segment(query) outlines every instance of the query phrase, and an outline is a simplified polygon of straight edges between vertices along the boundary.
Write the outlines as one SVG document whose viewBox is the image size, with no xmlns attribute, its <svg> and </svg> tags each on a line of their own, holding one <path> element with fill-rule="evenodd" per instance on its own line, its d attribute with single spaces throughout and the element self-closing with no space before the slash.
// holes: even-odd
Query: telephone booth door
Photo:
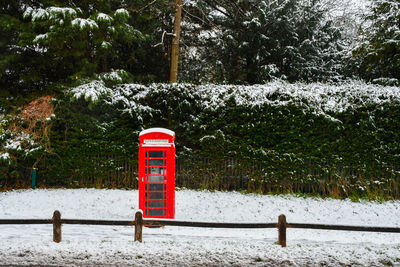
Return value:
<svg viewBox="0 0 400 267">
<path fill-rule="evenodd" d="M 143 212 L 143 216 L 149 218 L 174 218 L 175 208 L 175 149 L 173 141 L 174 134 L 168 138 L 167 134 L 171 134 L 172 131 L 160 128 L 154 128 L 143 131 L 140 136 L 139 153 L 139 207 Z"/>
</svg>

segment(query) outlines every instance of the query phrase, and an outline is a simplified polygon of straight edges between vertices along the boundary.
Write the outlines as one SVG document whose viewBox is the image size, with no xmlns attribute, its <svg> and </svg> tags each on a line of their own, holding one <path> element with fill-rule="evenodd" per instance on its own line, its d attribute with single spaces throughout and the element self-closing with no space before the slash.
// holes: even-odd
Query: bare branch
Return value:
<svg viewBox="0 0 400 267">
<path fill-rule="evenodd" d="M 145 6 L 139 9 L 137 12 L 141 12 L 142 11 L 148 7 L 156 2 L 158 0 L 155 0 L 151 2 Z"/>
<path fill-rule="evenodd" d="M 200 21 L 204 24 L 213 26 L 217 26 L 213 23 L 206 17 L 208 16 L 204 16 L 204 17 L 207 21 L 206 21 L 202 18 L 191 13 L 185 9 L 182 10 L 191 17 Z M 204 13 L 202 14 L 204 15 Z"/>
<path fill-rule="evenodd" d="M 244 11 L 241 9 L 235 1 L 236 0 L 231 0 L 227 2 L 231 3 L 231 5 L 233 5 L 243 18 L 245 15 Z"/>
<path fill-rule="evenodd" d="M 143 7 L 139 9 L 127 8 L 126 9 L 132 12 L 134 12 L 139 13 L 147 8 L 153 4 L 156 3 L 157 0 L 153 0 L 153 1 Z"/>
<path fill-rule="evenodd" d="M 165 31 L 164 30 L 162 34 L 162 38 L 161 42 L 154 45 L 151 47 L 156 47 L 162 45 L 164 45 L 164 36 L 166 35 L 175 36 L 175 34 L 173 33 L 168 33 Z"/>
<path fill-rule="evenodd" d="M 230 14 L 221 9 L 216 5 L 209 0 L 204 0 L 204 2 L 205 2 L 213 8 L 226 16 L 232 19 L 234 19 Z"/>
</svg>

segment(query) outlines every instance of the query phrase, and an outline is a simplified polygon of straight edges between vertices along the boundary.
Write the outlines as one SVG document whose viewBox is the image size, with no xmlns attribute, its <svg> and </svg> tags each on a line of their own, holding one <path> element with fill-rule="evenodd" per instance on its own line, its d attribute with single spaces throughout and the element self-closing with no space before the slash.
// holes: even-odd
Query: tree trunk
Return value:
<svg viewBox="0 0 400 267">
<path fill-rule="evenodd" d="M 182 0 L 175 0 L 175 8 L 174 29 L 174 34 L 172 40 L 171 58 L 170 79 L 170 83 L 174 83 L 177 82 L 178 68 L 179 47 L 180 39 L 180 26 L 181 22 L 182 4 Z"/>
</svg>

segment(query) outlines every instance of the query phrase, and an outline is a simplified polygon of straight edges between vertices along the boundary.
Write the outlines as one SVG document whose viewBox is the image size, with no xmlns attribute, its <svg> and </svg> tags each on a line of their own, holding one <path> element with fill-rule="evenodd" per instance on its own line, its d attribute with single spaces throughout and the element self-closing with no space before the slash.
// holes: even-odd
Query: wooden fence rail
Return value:
<svg viewBox="0 0 400 267">
<path fill-rule="evenodd" d="M 181 221 L 166 219 L 144 219 L 141 211 L 136 212 L 134 220 L 98 220 L 76 219 L 62 219 L 60 211 L 55 211 L 52 219 L 0 219 L 0 224 L 53 224 L 53 242 L 61 242 L 61 228 L 62 224 L 102 225 L 123 226 L 135 226 L 135 233 L 134 240 L 137 241 L 142 242 L 143 226 L 170 226 L 193 227 L 218 228 L 278 228 L 278 244 L 286 248 L 286 236 L 287 228 L 313 229 L 324 230 L 357 231 L 391 233 L 400 233 L 400 227 L 386 227 L 364 226 L 340 225 L 316 224 L 294 223 L 287 223 L 285 215 L 279 215 L 277 223 L 247 223 L 205 222 Z"/>
</svg>

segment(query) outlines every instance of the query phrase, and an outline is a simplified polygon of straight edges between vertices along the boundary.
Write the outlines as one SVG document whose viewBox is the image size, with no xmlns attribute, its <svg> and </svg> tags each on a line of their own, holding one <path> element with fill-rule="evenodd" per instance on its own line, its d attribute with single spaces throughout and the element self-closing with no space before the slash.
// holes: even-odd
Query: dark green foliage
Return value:
<svg viewBox="0 0 400 267">
<path fill-rule="evenodd" d="M 248 189 L 260 192 L 298 192 L 315 193 L 340 197 L 349 197 L 351 193 L 359 196 L 366 195 L 373 198 L 377 195 L 389 197 L 399 196 L 399 174 L 398 167 L 400 147 L 398 141 L 400 137 L 398 133 L 392 132 L 394 128 L 399 129 L 399 121 L 393 117 L 394 110 L 399 111 L 399 103 L 351 110 L 336 115 L 343 123 L 335 122 L 323 117 L 305 113 L 298 107 L 292 106 L 276 107 L 266 106 L 250 110 L 240 107 L 223 109 L 216 113 L 217 119 L 213 119 L 214 133 L 203 145 L 202 149 L 206 152 L 205 156 L 221 158 L 225 157 L 240 158 L 242 167 L 254 172 L 248 175 L 254 178 L 249 182 Z"/>
<path fill-rule="evenodd" d="M 13 133 L 5 132 L 27 102 L 49 91 L 56 94 L 55 117 L 51 121 L 49 148 L 33 150 L 27 143 L 20 149 L 7 149 L 11 156 L 0 159 L 0 186 L 29 184 L 32 166 L 38 163 L 39 185 L 62 186 L 135 187 L 138 135 L 141 130 L 152 127 L 165 127 L 175 131 L 178 160 L 184 160 L 191 180 L 184 186 L 214 189 L 241 189 L 260 192 L 308 192 L 341 197 L 376 196 L 399 198 L 400 126 L 399 103 L 395 101 L 352 106 L 344 111 L 321 112 L 313 103 L 314 99 L 296 99 L 285 105 L 238 103 L 230 87 L 224 96 L 215 88 L 216 106 L 205 105 L 215 95 L 209 91 L 204 97 L 195 84 L 177 85 L 154 84 L 124 93 L 122 101 L 104 94 L 98 99 L 75 99 L 68 90 L 94 78 L 111 94 L 117 92 L 121 83 L 164 81 L 168 79 L 169 35 L 165 35 L 164 45 L 155 47 L 164 32 L 171 32 L 173 10 L 167 1 L 122 0 L 100 1 L 84 0 L 0 1 L 0 148 L 3 153 Z M 206 0 L 195 3 L 190 1 L 184 9 L 183 20 L 196 23 L 183 25 L 181 80 L 193 82 L 211 81 L 217 83 L 261 83 L 277 77 L 293 81 L 336 81 L 342 78 L 342 51 L 340 31 L 323 18 L 325 13 L 318 0 L 306 2 L 297 0 L 257 1 Z M 373 2 L 370 31 L 365 33 L 365 42 L 354 51 L 353 68 L 365 80 L 396 84 L 400 78 L 398 25 L 399 17 L 398 0 Z M 229 168 L 237 169 L 245 182 L 230 186 L 226 179 Z M 270 101 L 293 100 L 291 95 L 279 90 L 267 96 Z M 232 167 L 224 167 L 223 163 L 233 158 Z M 365 101 L 354 94 L 352 102 Z M 190 57 L 188 51 L 196 52 Z"/>
<path fill-rule="evenodd" d="M 32 68 L 33 60 L 37 55 L 36 51 L 31 48 L 25 48 L 20 46 L 20 36 L 26 36 L 32 34 L 29 29 L 29 25 L 22 20 L 22 16 L 21 3 L 18 1 L 0 1 L 0 8 L 1 9 L 0 16 L 0 88 L 2 92 L 7 91 L 13 94 L 15 94 L 17 90 L 24 92 L 31 92 L 34 87 L 42 84 L 38 76 L 41 71 L 40 64 L 42 63 L 41 58 L 37 57 L 37 63 L 36 68 Z"/>
<path fill-rule="evenodd" d="M 365 22 L 370 26 L 361 34 L 362 43 L 353 51 L 353 67 L 363 79 L 377 83 L 387 85 L 400 85 L 400 4 L 398 0 L 387 0 L 383 1 L 371 1 L 370 12 L 365 18 Z"/>
<path fill-rule="evenodd" d="M 326 21 L 324 17 L 325 11 L 321 6 L 320 1 L 307 1 L 290 0 L 268 1 L 263 0 L 249 1 L 210 1 L 198 3 L 199 15 L 211 13 L 203 22 L 209 21 L 203 29 L 209 30 L 209 35 L 202 33 L 199 40 L 198 50 L 201 60 L 194 58 L 196 64 L 190 63 L 191 58 L 184 58 L 184 63 L 186 68 L 191 81 L 196 80 L 199 65 L 203 66 L 206 77 L 199 77 L 200 81 L 204 80 L 214 82 L 255 84 L 264 83 L 274 78 L 280 78 L 292 81 L 336 81 L 341 79 L 343 75 L 341 71 L 342 65 L 341 55 L 343 50 L 340 29 L 334 27 L 330 21 Z M 183 38 L 193 39 L 193 30 L 188 29 L 188 33 L 183 32 Z"/>
<path fill-rule="evenodd" d="M 139 106 L 147 107 L 146 111 L 121 112 L 126 108 L 120 103 L 110 105 L 102 100 L 90 104 L 83 99 L 73 100 L 68 94 L 58 102 L 56 110 L 56 121 L 53 127 L 51 142 L 54 152 L 43 159 L 39 166 L 41 181 L 47 185 L 114 187 L 136 187 L 136 174 L 138 135 L 143 128 L 163 127 L 175 130 L 178 159 L 181 165 L 179 182 L 188 187 L 215 189 L 243 189 L 256 192 L 273 192 L 278 193 L 291 192 L 314 193 L 337 197 L 369 197 L 398 198 L 400 194 L 399 188 L 400 134 L 399 102 L 395 101 L 383 104 L 370 104 L 340 112 L 331 112 L 330 117 L 317 112 L 308 106 L 301 104 L 276 105 L 262 104 L 253 106 L 237 103 L 233 97 L 220 100 L 223 104 L 212 107 L 204 106 L 204 100 L 195 85 L 152 85 L 149 91 L 136 101 Z M 277 92 L 269 96 L 270 100 L 291 98 Z M 128 170 L 123 174 L 117 174 L 119 169 Z M 132 91 L 138 93 L 143 86 Z M 128 100 L 135 95 L 127 95 Z M 299 102 L 307 103 L 306 98 Z M 127 160 L 130 167 L 126 168 Z"/>
<path fill-rule="evenodd" d="M 124 115 L 117 114 L 111 107 L 103 106 L 89 105 L 83 100 L 72 101 L 67 97 L 58 102 L 58 107 L 55 112 L 58 118 L 56 123 L 53 127 L 52 145 L 54 149 L 54 153 L 41 162 L 39 168 L 43 183 L 49 185 L 54 185 L 73 186 L 78 185 L 79 178 L 84 177 L 88 185 L 108 186 L 112 186 L 112 170 L 119 167 L 121 162 L 127 161 L 136 162 L 137 158 L 138 133 L 137 129 L 139 126 L 138 122 Z M 127 174 L 131 179 L 129 183 L 134 182 L 131 174 Z M 129 185 L 134 187 L 135 183 Z M 104 181 L 108 181 L 106 185 Z"/>
<path fill-rule="evenodd" d="M 123 69 L 132 74 L 136 81 L 166 81 L 168 69 L 168 62 L 165 58 L 163 50 L 158 47 L 154 48 L 154 44 L 159 42 L 159 36 L 155 34 L 165 27 L 165 16 L 171 12 L 165 0 L 154 1 L 150 6 L 148 1 L 138 0 L 123 1 L 119 0 L 105 1 L 73 1 L 53 0 L 51 1 L 1 1 L 0 26 L 0 89 L 9 91 L 15 95 L 19 93 L 28 94 L 32 92 L 46 90 L 57 87 L 61 84 L 70 84 L 79 79 L 93 77 L 97 74 L 115 69 Z"/>
</svg>

